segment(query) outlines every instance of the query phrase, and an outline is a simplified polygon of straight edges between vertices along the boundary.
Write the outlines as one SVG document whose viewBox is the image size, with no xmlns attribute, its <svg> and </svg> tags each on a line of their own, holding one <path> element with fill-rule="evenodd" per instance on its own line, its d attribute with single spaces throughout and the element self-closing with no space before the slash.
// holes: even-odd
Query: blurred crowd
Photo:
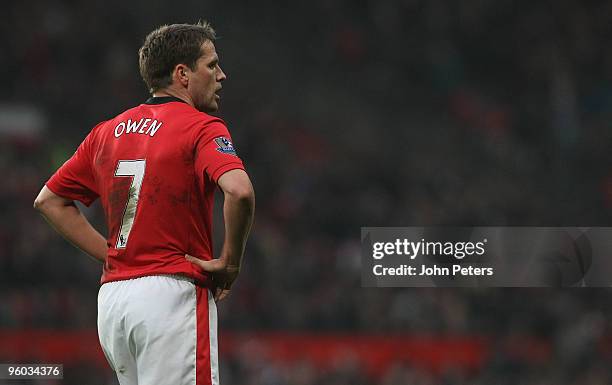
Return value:
<svg viewBox="0 0 612 385">
<path fill-rule="evenodd" d="M 146 33 L 164 23 L 210 20 L 220 36 L 216 46 L 228 79 L 224 85 L 220 115 L 227 121 L 238 152 L 252 177 L 257 196 L 257 215 L 242 274 L 230 298 L 220 306 L 220 327 L 227 330 L 271 330 L 488 336 L 499 345 L 512 338 L 533 337 L 551 344 L 553 356 L 545 365 L 519 359 L 501 348 L 479 373 L 428 373 L 399 361 L 377 381 L 381 384 L 527 384 L 610 384 L 612 379 L 604 342 L 610 333 L 609 290 L 483 289 L 365 289 L 360 287 L 360 226 L 488 225 L 493 226 L 608 226 L 612 205 L 612 183 L 609 121 L 612 117 L 612 51 L 606 46 L 612 36 L 612 3 L 603 1 L 483 1 L 401 0 L 353 2 L 316 0 L 279 7 L 270 0 L 248 3 L 186 1 L 181 8 L 172 3 L 112 0 L 101 2 L 43 0 L 3 4 L 0 47 L 0 80 L 5 90 L 2 106 L 33 106 L 44 114 L 47 129 L 38 134 L 0 133 L 0 327 L 4 329 L 50 328 L 67 330 L 94 327 L 100 266 L 59 238 L 31 208 L 35 195 L 52 172 L 68 158 L 92 126 L 148 98 L 138 73 L 136 53 Z M 371 384 L 355 362 L 322 372 L 306 361 L 289 368 L 236 356 L 222 361 L 226 384 Z M 83 211 L 102 232 L 105 228 L 97 205 Z M 113 383 L 108 373 L 93 379 L 65 383 Z"/>
</svg>

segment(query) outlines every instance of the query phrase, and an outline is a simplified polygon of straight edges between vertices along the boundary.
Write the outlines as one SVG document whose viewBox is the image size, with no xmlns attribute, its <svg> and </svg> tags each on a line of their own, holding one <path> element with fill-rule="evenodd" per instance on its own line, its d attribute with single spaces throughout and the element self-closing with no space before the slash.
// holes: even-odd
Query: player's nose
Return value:
<svg viewBox="0 0 612 385">
<path fill-rule="evenodd" d="M 218 82 L 221 82 L 227 79 L 227 77 L 223 70 L 219 66 L 219 70 L 217 74 L 218 74 L 217 79 Z"/>
</svg>

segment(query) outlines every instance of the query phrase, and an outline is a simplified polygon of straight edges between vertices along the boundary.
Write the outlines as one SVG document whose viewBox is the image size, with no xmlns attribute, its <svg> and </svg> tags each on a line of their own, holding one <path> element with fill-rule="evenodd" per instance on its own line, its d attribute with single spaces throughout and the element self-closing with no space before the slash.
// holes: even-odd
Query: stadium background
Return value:
<svg viewBox="0 0 612 385">
<path fill-rule="evenodd" d="M 94 124 L 144 100 L 148 96 L 138 74 L 136 52 L 146 34 L 159 24 L 209 19 L 222 37 L 216 44 L 228 79 L 224 85 L 221 115 L 226 119 L 257 190 L 258 212 L 242 275 L 230 299 L 220 306 L 223 384 L 359 385 L 434 384 L 454 385 L 541 384 L 611 384 L 612 337 L 609 289 L 362 289 L 359 280 L 360 226 L 483 225 L 609 226 L 612 207 L 611 141 L 612 89 L 612 3 L 603 1 L 485 1 L 397 0 L 352 2 L 319 0 L 282 5 L 268 0 L 240 4 L 218 1 L 27 1 L 4 2 L 0 16 L 0 83 L 4 89 L 0 109 L 0 362 L 53 362 L 65 364 L 65 380 L 19 382 L 25 384 L 116 384 L 101 354 L 95 332 L 99 266 L 58 238 L 30 206 L 46 178 L 68 157 Z M 85 211 L 98 226 L 103 226 L 98 208 Z"/>
</svg>

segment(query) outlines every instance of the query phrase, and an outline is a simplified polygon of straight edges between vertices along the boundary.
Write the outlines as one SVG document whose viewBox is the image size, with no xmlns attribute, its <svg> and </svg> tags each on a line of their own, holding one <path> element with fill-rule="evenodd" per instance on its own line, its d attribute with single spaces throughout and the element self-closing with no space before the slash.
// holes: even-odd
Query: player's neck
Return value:
<svg viewBox="0 0 612 385">
<path fill-rule="evenodd" d="M 182 100 L 193 107 L 194 106 L 193 102 L 189 96 L 187 92 L 182 92 L 175 90 L 167 88 L 166 89 L 162 89 L 154 92 L 152 95 L 154 97 L 159 97 L 170 96 L 181 99 Z"/>
</svg>

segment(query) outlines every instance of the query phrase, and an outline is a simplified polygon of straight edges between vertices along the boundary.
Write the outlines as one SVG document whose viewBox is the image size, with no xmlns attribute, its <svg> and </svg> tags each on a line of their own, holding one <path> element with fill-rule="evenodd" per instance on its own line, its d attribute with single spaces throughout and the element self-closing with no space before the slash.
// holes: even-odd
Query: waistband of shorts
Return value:
<svg viewBox="0 0 612 385">
<path fill-rule="evenodd" d="M 182 275 L 176 274 L 157 274 L 153 276 L 159 276 L 173 278 L 175 279 L 189 282 L 194 283 L 195 280 L 193 278 Z"/>
<path fill-rule="evenodd" d="M 139 280 L 140 279 L 151 277 L 166 277 L 188 282 L 196 284 L 195 279 L 188 277 L 184 275 L 176 274 L 148 274 L 141 276 L 135 277 L 110 281 L 103 283 L 102 285 L 122 282 Z"/>
</svg>

